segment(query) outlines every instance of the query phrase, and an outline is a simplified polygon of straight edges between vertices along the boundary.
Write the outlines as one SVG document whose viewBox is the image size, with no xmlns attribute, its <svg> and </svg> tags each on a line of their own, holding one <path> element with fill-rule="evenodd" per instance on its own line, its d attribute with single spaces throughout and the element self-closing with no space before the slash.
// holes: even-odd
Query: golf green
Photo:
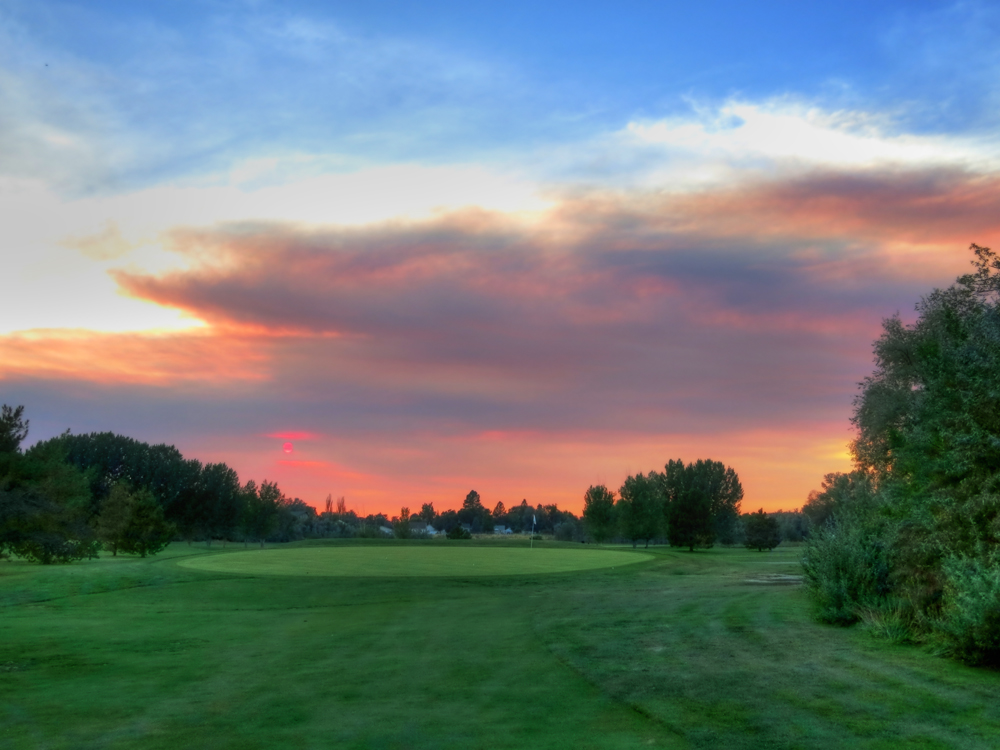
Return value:
<svg viewBox="0 0 1000 750">
<path fill-rule="evenodd" d="M 437 577 L 458 576 L 487 576 L 555 573 L 629 565 L 651 559 L 651 555 L 629 551 L 594 549 L 523 549 L 507 547 L 427 547 L 409 546 L 335 547 L 246 551 L 208 555 L 182 560 L 181 566 L 216 572 L 286 576 Z"/>
</svg>

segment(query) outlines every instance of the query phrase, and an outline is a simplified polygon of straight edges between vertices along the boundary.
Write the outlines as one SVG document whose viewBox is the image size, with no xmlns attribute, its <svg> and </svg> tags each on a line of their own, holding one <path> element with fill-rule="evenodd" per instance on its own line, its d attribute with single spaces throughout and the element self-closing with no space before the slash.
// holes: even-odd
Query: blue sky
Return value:
<svg viewBox="0 0 1000 750">
<path fill-rule="evenodd" d="M 89 169 L 62 176 L 67 190 L 107 190 L 210 174 L 239 159 L 301 151 L 337 155 L 342 169 L 390 161 L 446 162 L 486 160 L 531 170 L 550 166 L 520 159 L 524 152 L 593 139 L 634 121 L 692 114 L 734 99 L 752 102 L 786 99 L 829 110 L 860 110 L 885 116 L 888 128 L 911 133 L 983 133 L 995 128 L 998 14 L 989 4 L 928 2 L 600 3 L 501 4 L 435 3 L 6 3 L 1 11 L 2 60 L 18 102 L 41 122 L 72 129 L 105 155 Z M 54 156 L 37 143 L 15 158 L 29 171 Z"/>
<path fill-rule="evenodd" d="M 969 243 L 1000 245 L 999 14 L 992 4 L 972 2 L 554 3 L 75 3 L 0 1 L 0 273 L 11 282 L 0 302 L 0 402 L 26 404 L 35 440 L 63 431 L 114 430 L 234 465 L 244 478 L 278 479 L 288 491 L 320 504 L 328 491 L 391 512 L 400 495 L 446 507 L 475 487 L 489 504 L 530 500 L 576 505 L 590 482 L 617 487 L 627 473 L 658 468 L 669 458 L 722 460 L 738 469 L 753 507 L 797 506 L 827 471 L 849 468 L 850 404 L 885 316 L 911 313 L 918 296 L 966 271 Z"/>
</svg>

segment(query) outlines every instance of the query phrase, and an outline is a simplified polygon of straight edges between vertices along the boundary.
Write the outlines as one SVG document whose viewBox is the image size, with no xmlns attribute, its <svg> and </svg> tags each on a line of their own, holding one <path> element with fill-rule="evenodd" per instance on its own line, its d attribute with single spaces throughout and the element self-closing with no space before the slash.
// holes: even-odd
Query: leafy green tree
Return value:
<svg viewBox="0 0 1000 750">
<path fill-rule="evenodd" d="M 24 406 L 12 407 L 4 403 L 0 408 L 0 453 L 14 453 L 18 451 L 21 443 L 28 435 L 29 421 L 23 418 Z"/>
<path fill-rule="evenodd" d="M 244 534 L 249 538 L 258 540 L 262 549 L 266 539 L 277 530 L 280 516 L 283 507 L 288 501 L 276 484 L 265 480 L 258 489 L 252 479 L 244 486 L 242 494 L 244 503 L 243 526 Z"/>
<path fill-rule="evenodd" d="M 595 542 L 601 544 L 613 537 L 617 524 L 614 494 L 604 485 L 590 486 L 584 496 L 583 521 L 588 532 Z"/>
<path fill-rule="evenodd" d="M 195 523 L 210 545 L 213 538 L 225 540 L 231 538 L 239 526 L 244 498 L 238 476 L 235 471 L 223 463 L 206 464 L 200 474 L 193 506 L 197 511 Z"/>
<path fill-rule="evenodd" d="M 852 447 L 859 469 L 873 476 L 886 514 L 906 521 L 893 545 L 896 592 L 923 612 L 935 609 L 945 590 L 946 573 L 941 565 L 948 554 L 986 559 L 985 552 L 1000 545 L 1000 397 L 996 394 L 1000 375 L 1000 347 L 996 341 L 1000 323 L 1000 260 L 990 249 L 973 245 L 975 273 L 960 277 L 951 288 L 934 290 L 917 304 L 918 320 L 905 326 L 897 316 L 885 321 L 883 335 L 874 344 L 876 371 L 864 381 L 855 403 L 854 423 L 859 433 Z"/>
<path fill-rule="evenodd" d="M 418 516 L 419 519 L 428 524 L 432 524 L 434 521 L 437 514 L 434 509 L 433 503 L 425 503 L 421 505 L 421 510 Z"/>
<path fill-rule="evenodd" d="M 143 556 L 154 555 L 163 550 L 170 542 L 176 532 L 175 526 L 167 521 L 162 508 L 148 489 L 142 489 L 133 494 L 133 504 L 129 526 L 124 543 L 120 548 L 124 552 Z"/>
<path fill-rule="evenodd" d="M 647 548 L 650 541 L 660 533 L 663 514 L 663 498 L 660 474 L 651 471 L 648 475 L 639 474 L 627 477 L 619 491 L 619 499 L 615 507 L 620 526 L 620 531 L 625 538 L 630 539 L 635 547 L 638 540 L 644 540 Z"/>
<path fill-rule="evenodd" d="M 695 546 L 711 547 L 719 535 L 726 543 L 732 543 L 738 531 L 735 527 L 739 522 L 739 510 L 744 491 L 735 470 L 717 461 L 701 460 L 685 466 L 681 460 L 671 460 L 666 463 L 663 481 L 668 538 L 672 546 L 688 547 L 692 552 Z"/>
<path fill-rule="evenodd" d="M 102 504 L 101 512 L 97 519 L 96 528 L 98 538 L 115 557 L 119 551 L 129 554 L 138 554 L 143 557 L 156 554 L 168 545 L 175 531 L 174 527 L 165 520 L 162 508 L 148 489 L 131 492 L 124 483 L 114 487 Z"/>
<path fill-rule="evenodd" d="M 134 489 L 148 488 L 163 508 L 167 519 L 175 524 L 182 535 L 189 538 L 204 531 L 200 484 L 202 477 L 202 467 L 199 461 L 186 460 L 174 446 L 149 444 L 109 432 L 83 435 L 72 435 L 67 432 L 53 439 L 36 444 L 26 454 L 56 450 L 64 455 L 67 462 L 87 473 L 94 505 L 92 512 L 96 513 L 101 500 L 107 497 L 115 483 L 126 482 Z"/>
<path fill-rule="evenodd" d="M 99 546 L 90 529 L 80 514 L 48 497 L 36 486 L 22 485 L 12 488 L 0 489 L 0 557 L 14 555 L 32 562 L 39 562 L 43 564 L 66 563 L 85 558 L 97 557 Z"/>
<path fill-rule="evenodd" d="M 703 489 L 693 463 L 685 466 L 682 460 L 671 460 L 666 464 L 663 482 L 665 497 L 665 511 L 668 540 L 671 546 L 686 547 L 692 552 L 695 546 L 710 546 L 714 541 L 714 529 L 711 499 Z"/>
<path fill-rule="evenodd" d="M 460 524 L 453 526 L 447 533 L 446 538 L 456 540 L 467 539 L 471 539 L 471 533 L 463 528 Z"/>
<path fill-rule="evenodd" d="M 824 476 L 820 490 L 810 492 L 807 501 L 802 507 L 802 511 L 809 519 L 813 527 L 821 528 L 833 517 L 837 509 L 856 503 L 871 496 L 873 488 L 871 474 L 863 471 L 855 471 L 848 473 L 831 473 Z"/>
<path fill-rule="evenodd" d="M 810 588 L 826 618 L 846 622 L 877 610 L 902 622 L 914 638 L 939 638 L 959 658 L 1000 663 L 1000 618 L 987 617 L 1000 575 L 1000 562 L 993 552 L 1000 547 L 1000 374 L 1000 258 L 988 248 L 972 245 L 974 272 L 960 277 L 948 289 L 935 289 L 917 304 L 918 319 L 907 326 L 898 315 L 883 321 L 883 333 L 874 345 L 875 371 L 862 382 L 852 419 L 858 434 L 851 447 L 858 471 L 869 481 L 856 481 L 850 492 L 828 487 L 803 510 L 828 515 L 824 527 L 810 538 L 806 556 Z M 855 496 L 871 492 L 870 501 L 859 504 Z"/>
<path fill-rule="evenodd" d="M 757 512 L 750 514 L 745 518 L 745 546 L 749 549 L 755 549 L 759 551 L 770 550 L 778 546 L 781 541 L 779 522 L 761 509 Z"/>
<path fill-rule="evenodd" d="M 17 433 L 6 444 L 14 449 L 0 453 L 0 555 L 16 555 L 25 559 L 42 563 L 65 562 L 96 556 L 99 548 L 88 522 L 91 516 L 92 500 L 87 477 L 75 467 L 65 462 L 65 452 L 56 446 L 34 447 L 22 455 L 18 445 L 26 430 L 27 421 L 23 419 L 23 409 L 7 409 L 9 432 Z"/>
</svg>

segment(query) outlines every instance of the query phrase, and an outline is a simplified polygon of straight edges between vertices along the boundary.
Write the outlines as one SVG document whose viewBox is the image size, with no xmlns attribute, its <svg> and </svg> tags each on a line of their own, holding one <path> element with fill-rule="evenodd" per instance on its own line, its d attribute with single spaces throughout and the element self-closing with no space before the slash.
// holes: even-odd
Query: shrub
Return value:
<svg viewBox="0 0 1000 750">
<path fill-rule="evenodd" d="M 447 539 L 471 539 L 472 537 L 471 533 L 463 528 L 461 525 L 457 525 L 447 532 Z"/>
<path fill-rule="evenodd" d="M 935 637 L 944 652 L 970 664 L 1000 665 L 1000 557 L 994 553 L 983 557 L 951 556 L 945 559 L 943 569 L 945 579 L 943 603 L 940 615 L 934 623 Z"/>
<path fill-rule="evenodd" d="M 854 518 L 835 519 L 815 533 L 807 543 L 803 564 L 807 585 L 813 597 L 819 619 L 829 623 L 850 624 L 860 619 L 863 610 L 883 610 L 890 591 L 890 558 L 889 531 L 872 519 Z"/>
</svg>

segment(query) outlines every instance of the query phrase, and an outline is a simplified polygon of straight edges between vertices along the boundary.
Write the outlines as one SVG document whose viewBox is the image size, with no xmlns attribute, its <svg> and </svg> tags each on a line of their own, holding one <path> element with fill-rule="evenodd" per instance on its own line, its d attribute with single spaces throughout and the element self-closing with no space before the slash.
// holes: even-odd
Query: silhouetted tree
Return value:
<svg viewBox="0 0 1000 750">
<path fill-rule="evenodd" d="M 671 546 L 686 547 L 692 552 L 695 546 L 710 546 L 714 540 L 714 527 L 712 522 L 711 503 L 709 496 L 703 489 L 697 477 L 694 464 L 684 465 L 682 460 L 671 460 L 666 464 L 663 482 L 665 497 L 665 511 L 668 539 Z"/>
<path fill-rule="evenodd" d="M 588 532 L 595 541 L 600 544 L 611 538 L 614 534 L 616 526 L 615 503 L 614 494 L 603 485 L 590 486 L 584 496 L 583 520 Z"/>
<path fill-rule="evenodd" d="M 655 472 L 651 472 L 647 475 L 639 474 L 627 477 L 619 491 L 619 499 L 615 507 L 622 535 L 632 541 L 634 548 L 638 540 L 644 540 L 648 548 L 649 541 L 657 536 L 660 532 L 663 514 L 663 502 L 660 476 Z"/>
<path fill-rule="evenodd" d="M 28 433 L 29 421 L 23 418 L 24 406 L 11 407 L 4 403 L 0 408 L 0 453 L 11 453 L 19 451 L 20 444 L 26 437 Z"/>
<path fill-rule="evenodd" d="M 262 549 L 265 541 L 277 528 L 282 507 L 288 501 L 275 484 L 265 480 L 258 490 L 255 484 L 251 480 L 243 489 L 243 494 L 245 505 L 245 512 L 243 517 L 244 531 L 247 537 L 259 540 Z"/>
<path fill-rule="evenodd" d="M 701 460 L 685 466 L 681 460 L 671 460 L 666 464 L 663 476 L 663 486 L 666 499 L 665 508 L 668 538 L 672 546 L 688 547 L 692 552 L 695 546 L 712 547 L 720 531 L 729 544 L 735 539 L 743 490 L 735 471 L 717 461 Z"/>
<path fill-rule="evenodd" d="M 393 531 L 395 537 L 405 539 L 411 537 L 410 520 L 410 511 L 408 507 L 401 508 L 399 517 L 393 522 Z"/>
<path fill-rule="evenodd" d="M 748 515 L 745 520 L 745 544 L 747 548 L 760 551 L 772 549 L 780 544 L 781 540 L 780 530 L 778 521 L 760 509 L 758 512 Z"/>
</svg>

